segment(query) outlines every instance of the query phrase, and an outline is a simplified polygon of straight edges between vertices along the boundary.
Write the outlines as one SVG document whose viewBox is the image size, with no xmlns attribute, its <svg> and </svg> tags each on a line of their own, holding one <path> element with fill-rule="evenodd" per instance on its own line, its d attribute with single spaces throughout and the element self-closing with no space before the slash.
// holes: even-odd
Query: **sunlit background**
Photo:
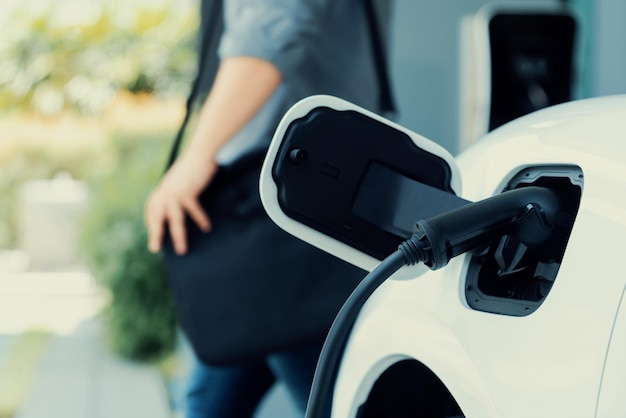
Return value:
<svg viewBox="0 0 626 418">
<path fill-rule="evenodd" d="M 1 0 L 0 5 L 0 418 L 68 418 L 181 417 L 181 386 L 187 372 L 188 354 L 177 328 L 159 257 L 147 253 L 142 216 L 144 198 L 163 172 L 167 152 L 183 114 L 185 97 L 196 69 L 195 42 L 198 23 L 198 0 Z M 458 20 L 487 2 L 483 0 L 446 0 L 442 2 L 396 0 L 390 47 L 390 71 L 399 109 L 398 122 L 458 152 Z M 563 0 L 578 7 L 583 27 L 577 90 L 580 98 L 626 92 L 626 52 L 623 47 L 626 6 L 623 0 Z M 290 417 L 288 406 L 272 416 Z M 558 0 L 536 0 L 540 3 L 554 3 Z"/>
<path fill-rule="evenodd" d="M 158 258 L 147 253 L 141 215 L 143 200 L 163 169 L 167 149 L 182 115 L 185 95 L 196 68 L 195 44 L 198 19 L 196 2 L 189 0 L 28 1 L 2 0 L 0 10 L 0 417 L 170 417 L 179 414 L 177 387 L 185 372 L 177 355 L 178 340 L 171 304 Z"/>
</svg>

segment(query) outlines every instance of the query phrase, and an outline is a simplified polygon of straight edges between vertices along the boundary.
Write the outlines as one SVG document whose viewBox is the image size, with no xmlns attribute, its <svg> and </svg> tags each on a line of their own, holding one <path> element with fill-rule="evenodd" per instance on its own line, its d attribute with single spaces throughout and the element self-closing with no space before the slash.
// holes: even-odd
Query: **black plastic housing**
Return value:
<svg viewBox="0 0 626 418">
<path fill-rule="evenodd" d="M 491 80 L 491 102 L 489 120 L 490 131 L 514 119 L 542 108 L 571 100 L 574 71 L 574 49 L 576 37 L 577 23 L 573 16 L 564 9 L 559 13 L 552 14 L 538 13 L 497 13 L 491 19 L 488 26 L 490 44 Z"/>
<path fill-rule="evenodd" d="M 278 190 L 278 202 L 285 214 L 303 224 L 380 260 L 395 251 L 400 243 L 411 236 L 415 221 L 452 209 L 468 202 L 455 196 L 451 186 L 451 172 L 448 163 L 440 157 L 418 147 L 406 133 L 356 111 L 340 111 L 324 107 L 319 107 L 289 124 L 272 168 L 272 175 Z"/>
</svg>

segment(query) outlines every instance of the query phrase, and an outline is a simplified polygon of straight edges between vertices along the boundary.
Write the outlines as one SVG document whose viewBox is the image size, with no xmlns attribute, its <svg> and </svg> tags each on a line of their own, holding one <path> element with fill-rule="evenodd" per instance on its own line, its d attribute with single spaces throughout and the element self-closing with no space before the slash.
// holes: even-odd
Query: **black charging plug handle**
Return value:
<svg viewBox="0 0 626 418">
<path fill-rule="evenodd" d="M 465 205 L 451 211 L 416 222 L 413 239 L 418 241 L 423 253 L 421 261 L 433 270 L 446 266 L 450 260 L 456 256 L 479 247 L 499 235 L 507 234 L 516 236 L 519 241 L 530 247 L 542 244 L 550 235 L 559 206 L 558 196 L 552 190 L 542 187 L 530 186 L 508 191 L 481 201 Z"/>
</svg>

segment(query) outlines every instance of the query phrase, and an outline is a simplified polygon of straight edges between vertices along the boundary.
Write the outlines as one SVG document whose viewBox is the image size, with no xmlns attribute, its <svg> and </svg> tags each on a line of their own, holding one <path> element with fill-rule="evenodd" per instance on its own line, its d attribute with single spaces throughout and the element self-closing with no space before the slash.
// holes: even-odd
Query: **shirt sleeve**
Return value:
<svg viewBox="0 0 626 418">
<path fill-rule="evenodd" d="M 289 78 L 290 74 L 297 70 L 298 64 L 302 62 L 309 48 L 313 47 L 315 34 L 320 28 L 324 0 L 225 0 L 224 7 L 224 32 L 221 39 L 218 53 L 221 59 L 230 57 L 249 56 L 264 59 L 276 66 L 284 78 Z"/>
</svg>

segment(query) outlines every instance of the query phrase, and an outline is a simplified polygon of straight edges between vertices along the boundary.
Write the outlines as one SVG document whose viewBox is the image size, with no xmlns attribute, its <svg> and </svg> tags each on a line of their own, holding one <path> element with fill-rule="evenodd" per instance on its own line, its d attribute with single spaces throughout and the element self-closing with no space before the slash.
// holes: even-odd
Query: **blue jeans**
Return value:
<svg viewBox="0 0 626 418">
<path fill-rule="evenodd" d="M 321 348 L 319 345 L 289 351 L 274 353 L 257 361 L 229 366 L 208 366 L 196 360 L 192 370 L 186 398 L 186 418 L 246 418 L 252 416 L 263 398 L 276 381 L 282 382 L 296 405 L 304 415 L 315 369 Z"/>
</svg>

